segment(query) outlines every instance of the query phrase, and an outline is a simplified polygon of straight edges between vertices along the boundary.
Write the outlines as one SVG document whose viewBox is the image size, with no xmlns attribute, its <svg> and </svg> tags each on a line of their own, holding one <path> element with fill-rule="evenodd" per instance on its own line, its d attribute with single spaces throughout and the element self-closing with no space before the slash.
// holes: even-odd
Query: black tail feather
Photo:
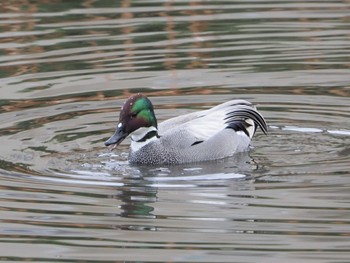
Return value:
<svg viewBox="0 0 350 263">
<path fill-rule="evenodd" d="M 255 110 L 251 108 L 241 108 L 243 109 L 238 109 L 228 113 L 226 118 L 225 118 L 227 125 L 228 123 L 228 128 L 231 128 L 235 130 L 237 129 L 242 131 L 249 136 L 248 132 L 246 128 L 249 127 L 247 122 L 245 122 L 246 119 L 250 119 L 262 130 L 265 135 L 267 135 L 267 125 L 263 117 L 260 113 Z"/>
</svg>

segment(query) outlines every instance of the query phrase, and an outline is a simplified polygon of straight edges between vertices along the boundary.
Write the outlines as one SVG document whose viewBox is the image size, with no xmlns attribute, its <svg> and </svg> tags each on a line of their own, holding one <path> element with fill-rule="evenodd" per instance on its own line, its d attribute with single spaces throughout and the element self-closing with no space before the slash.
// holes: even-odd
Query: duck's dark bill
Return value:
<svg viewBox="0 0 350 263">
<path fill-rule="evenodd" d="M 111 146 L 111 145 L 113 146 L 108 149 L 112 150 L 122 142 L 128 135 L 127 132 L 126 134 L 121 127 L 117 128 L 114 134 L 105 142 L 105 146 Z"/>
</svg>

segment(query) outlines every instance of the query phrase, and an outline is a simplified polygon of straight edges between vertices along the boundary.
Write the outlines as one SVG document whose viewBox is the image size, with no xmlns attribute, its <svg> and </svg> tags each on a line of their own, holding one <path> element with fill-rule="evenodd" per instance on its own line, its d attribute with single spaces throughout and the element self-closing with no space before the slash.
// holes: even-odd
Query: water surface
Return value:
<svg viewBox="0 0 350 263">
<path fill-rule="evenodd" d="M 0 259 L 4 262 L 280 262 L 347 262 L 350 257 L 349 223 L 350 91 L 349 37 L 350 5 L 347 1 L 119 1 L 58 1 L 26 1 L 2 3 L 0 11 L 0 95 L 0 174 L 1 180 Z M 164 167 L 144 167 L 130 166 L 127 161 L 128 142 L 123 143 L 116 151 L 110 152 L 102 145 L 114 130 L 121 106 L 128 95 L 143 91 L 154 104 L 158 121 L 197 110 L 205 109 L 232 98 L 245 99 L 257 104 L 269 124 L 269 136 L 256 132 L 250 151 L 227 159 L 204 163 Z"/>
</svg>

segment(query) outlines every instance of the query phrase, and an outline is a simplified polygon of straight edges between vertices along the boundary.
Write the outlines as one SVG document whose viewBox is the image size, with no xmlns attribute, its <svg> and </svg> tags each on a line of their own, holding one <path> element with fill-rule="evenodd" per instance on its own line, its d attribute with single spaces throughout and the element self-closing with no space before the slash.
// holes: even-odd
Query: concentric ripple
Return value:
<svg viewBox="0 0 350 263">
<path fill-rule="evenodd" d="M 350 118 L 349 22 L 350 4 L 345 1 L 160 1 L 26 1 L 2 3 L 0 14 L 0 70 L 0 188 L 0 259 L 5 262 L 245 262 L 347 262 L 349 258 L 349 202 Z M 210 162 L 164 167 L 130 166 L 127 160 L 128 140 L 111 153 L 103 144 L 116 127 L 120 107 L 129 94 L 143 92 L 152 100 L 159 121 L 190 112 L 209 108 L 232 98 L 246 99 L 256 104 L 269 126 L 268 137 L 258 130 L 248 152 L 227 159 Z"/>
</svg>

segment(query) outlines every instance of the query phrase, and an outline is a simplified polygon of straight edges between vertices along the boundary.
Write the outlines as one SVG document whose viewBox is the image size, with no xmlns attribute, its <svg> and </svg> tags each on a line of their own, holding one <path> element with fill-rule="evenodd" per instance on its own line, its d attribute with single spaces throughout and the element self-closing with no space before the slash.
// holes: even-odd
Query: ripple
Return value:
<svg viewBox="0 0 350 263">
<path fill-rule="evenodd" d="M 286 261 L 291 262 L 344 262 L 348 260 L 348 229 L 349 157 L 350 153 L 349 96 L 348 4 L 343 1 L 314 2 L 276 1 L 215 2 L 205 1 L 175 2 L 153 1 L 122 1 L 112 6 L 105 1 L 68 1 L 54 6 L 50 3 L 3 3 L 0 18 L 1 82 L 0 117 L 0 163 L 1 259 L 5 261 L 26 261 L 113 262 L 117 261 L 226 262 Z M 231 158 L 211 162 L 165 167 L 132 167 L 127 161 L 128 141 L 110 153 L 102 144 L 115 127 L 119 109 L 126 97 L 135 92 L 144 92 L 154 103 L 159 121 L 197 110 L 205 109 L 232 98 L 246 99 L 256 104 L 269 123 L 269 136 L 258 131 L 248 152 Z"/>
</svg>

